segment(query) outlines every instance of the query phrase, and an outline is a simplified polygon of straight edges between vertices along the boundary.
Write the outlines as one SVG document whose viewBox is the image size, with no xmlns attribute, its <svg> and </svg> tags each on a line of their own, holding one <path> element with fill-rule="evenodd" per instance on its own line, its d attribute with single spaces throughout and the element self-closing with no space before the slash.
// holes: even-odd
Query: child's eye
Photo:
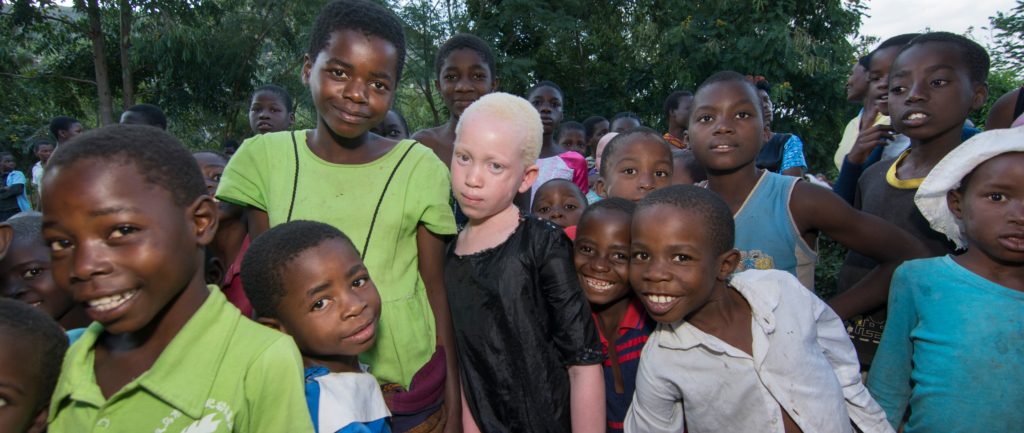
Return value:
<svg viewBox="0 0 1024 433">
<path fill-rule="evenodd" d="M 496 163 L 493 163 L 489 166 L 494 170 L 500 170 L 504 167 L 500 164 Z"/>
<path fill-rule="evenodd" d="M 646 253 L 642 252 L 637 252 L 632 255 L 632 259 L 635 260 L 643 261 L 648 259 L 649 257 L 650 256 Z"/>
<path fill-rule="evenodd" d="M 950 82 L 948 81 L 950 80 L 940 79 L 936 79 L 931 82 L 932 85 L 937 87 L 942 86 Z"/>
<path fill-rule="evenodd" d="M 212 174 L 211 179 L 212 181 L 219 182 L 221 179 L 222 175 L 221 173 L 217 173 L 213 175 Z"/>
<path fill-rule="evenodd" d="M 686 261 L 691 260 L 691 257 L 681 254 L 676 254 L 675 256 L 674 254 L 672 260 L 681 262 L 682 261 Z"/>
<path fill-rule="evenodd" d="M 713 118 L 709 115 L 703 115 L 698 117 L 697 121 L 700 122 L 704 123 L 705 122 L 710 122 L 712 119 Z"/>
<path fill-rule="evenodd" d="M 475 74 L 474 77 L 474 79 L 478 80 L 482 80 L 486 79 L 486 76 L 482 74 Z"/>
<path fill-rule="evenodd" d="M 446 80 L 451 81 L 458 79 L 457 78 L 455 75 L 451 74 L 447 75 L 446 74 L 443 78 Z"/>
<path fill-rule="evenodd" d="M 656 177 L 668 177 L 669 175 L 667 172 L 663 171 L 656 171 L 655 173 Z"/>
<path fill-rule="evenodd" d="M 589 254 L 593 252 L 593 250 L 591 247 L 587 246 L 582 246 L 578 248 L 579 251 L 586 254 Z"/>
<path fill-rule="evenodd" d="M 328 72 L 332 74 L 336 77 L 339 78 L 343 78 L 347 77 L 347 73 L 345 71 L 339 70 L 335 69 L 337 70 L 332 70 Z"/>
<path fill-rule="evenodd" d="M 138 230 L 137 228 L 128 226 L 121 226 L 114 229 L 114 231 L 110 234 L 109 238 L 119 238 L 125 236 L 134 232 Z"/>
<path fill-rule="evenodd" d="M 564 207 L 568 210 L 574 210 L 578 207 L 577 206 L 572 204 L 568 204 Z"/>
<path fill-rule="evenodd" d="M 0 408 L 7 406 L 8 403 L 6 399 L 4 398 L 0 398 Z"/>
<path fill-rule="evenodd" d="M 990 200 L 995 201 L 1003 201 L 1005 200 L 1005 196 L 1001 193 L 992 193 L 987 196 Z"/>
<path fill-rule="evenodd" d="M 638 173 L 638 172 L 636 169 L 632 168 L 628 168 L 624 170 L 623 169 L 623 173 L 629 175 L 634 175 Z"/>
<path fill-rule="evenodd" d="M 55 252 L 57 251 L 61 251 L 68 248 L 72 246 L 71 242 L 67 240 L 56 240 L 54 241 L 50 241 L 49 243 L 51 250 Z"/>
<path fill-rule="evenodd" d="M 260 109 L 259 107 L 251 107 L 251 109 L 249 109 L 253 112 L 257 112 L 261 110 Z"/>
<path fill-rule="evenodd" d="M 737 112 L 736 118 L 744 119 L 752 117 L 751 116 L 751 114 L 746 112 L 739 112 L 738 114 Z"/>
<path fill-rule="evenodd" d="M 44 272 L 44 269 L 38 268 L 27 269 L 22 275 L 23 280 L 24 279 L 28 279 L 36 277 L 40 275 Z"/>
<path fill-rule="evenodd" d="M 369 279 L 364 277 L 356 280 L 352 283 L 352 287 L 357 288 L 363 287 L 368 283 Z"/>
<path fill-rule="evenodd" d="M 383 83 L 379 82 L 375 82 L 371 84 L 372 87 L 377 90 L 387 90 L 387 88 Z"/>
<path fill-rule="evenodd" d="M 894 86 L 890 89 L 890 93 L 897 94 L 902 92 L 906 89 L 905 88 L 904 86 L 900 86 L 896 85 L 898 86 Z"/>
<path fill-rule="evenodd" d="M 545 206 L 546 207 L 541 207 L 536 210 L 540 213 L 546 213 L 550 211 L 550 208 Z"/>
<path fill-rule="evenodd" d="M 628 261 L 628 259 L 629 259 L 627 255 L 622 253 L 613 253 L 612 258 L 618 261 Z"/>
<path fill-rule="evenodd" d="M 320 299 L 315 302 L 312 307 L 312 311 L 317 311 L 322 310 L 327 307 L 328 300 L 326 299 Z"/>
<path fill-rule="evenodd" d="M 400 135 L 400 131 L 396 129 L 395 130 L 391 130 L 386 134 L 391 137 L 396 137 Z"/>
</svg>

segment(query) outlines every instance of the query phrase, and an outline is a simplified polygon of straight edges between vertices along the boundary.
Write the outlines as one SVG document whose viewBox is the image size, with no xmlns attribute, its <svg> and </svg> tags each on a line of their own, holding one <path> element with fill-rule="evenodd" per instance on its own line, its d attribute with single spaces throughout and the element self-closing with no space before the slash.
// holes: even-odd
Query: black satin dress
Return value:
<svg viewBox="0 0 1024 433">
<path fill-rule="evenodd" d="M 570 388 L 567 366 L 600 364 L 605 358 L 598 332 L 574 268 L 572 243 L 561 229 L 549 222 L 530 215 L 521 215 L 519 226 L 508 240 L 494 248 L 464 256 L 455 255 L 455 240 L 447 246 L 445 276 L 454 329 L 463 389 L 474 418 L 482 432 L 571 432 Z"/>
</svg>

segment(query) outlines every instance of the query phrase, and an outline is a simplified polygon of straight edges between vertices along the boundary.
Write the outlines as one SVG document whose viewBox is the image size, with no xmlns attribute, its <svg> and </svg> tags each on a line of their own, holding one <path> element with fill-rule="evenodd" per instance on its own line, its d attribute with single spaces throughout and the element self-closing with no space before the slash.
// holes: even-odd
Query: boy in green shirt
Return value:
<svg viewBox="0 0 1024 433">
<path fill-rule="evenodd" d="M 93 323 L 68 352 L 50 407 L 50 433 L 94 431 L 311 432 L 312 424 L 304 405 L 301 358 L 291 338 L 245 319 L 216 287 L 204 284 L 203 247 L 211 242 L 217 227 L 217 210 L 192 156 L 171 134 L 145 126 L 113 125 L 82 134 L 73 145 L 52 156 L 44 177 L 43 236 L 51 250 L 52 275 L 57 285 L 84 306 Z"/>
</svg>

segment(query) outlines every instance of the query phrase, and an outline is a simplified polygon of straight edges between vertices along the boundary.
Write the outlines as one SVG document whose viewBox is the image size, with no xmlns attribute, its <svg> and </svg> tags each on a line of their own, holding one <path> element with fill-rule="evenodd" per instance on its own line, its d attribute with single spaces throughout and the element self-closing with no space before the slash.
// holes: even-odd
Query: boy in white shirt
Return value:
<svg viewBox="0 0 1024 433">
<path fill-rule="evenodd" d="M 862 432 L 893 432 L 882 410 L 862 384 L 857 356 L 840 318 L 787 271 L 753 270 L 733 275 L 741 254 L 733 248 L 735 227 L 729 206 L 717 195 L 700 187 L 677 185 L 656 190 L 640 201 L 633 219 L 629 281 L 658 325 L 642 352 L 633 403 L 625 421 L 625 432 L 679 432 L 685 427 L 691 433 L 729 431 L 753 433 L 828 432 L 852 433 L 851 420 Z"/>
</svg>

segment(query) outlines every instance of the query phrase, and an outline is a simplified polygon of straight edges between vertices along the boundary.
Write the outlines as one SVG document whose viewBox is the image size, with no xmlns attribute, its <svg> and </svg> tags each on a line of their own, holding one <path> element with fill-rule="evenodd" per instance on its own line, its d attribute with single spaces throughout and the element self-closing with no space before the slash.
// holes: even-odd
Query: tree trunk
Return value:
<svg viewBox="0 0 1024 433">
<path fill-rule="evenodd" d="M 119 42 L 122 76 L 123 98 L 123 108 L 126 110 L 135 104 L 135 97 L 133 75 L 130 56 L 132 23 L 133 19 L 133 11 L 129 0 L 119 0 L 120 36 Z"/>
<path fill-rule="evenodd" d="M 578 28 L 574 30 L 575 41 L 576 43 L 579 66 L 581 70 L 582 79 L 584 88 L 589 88 L 585 66 L 585 58 L 584 58 L 582 45 Z"/>
<path fill-rule="evenodd" d="M 99 109 L 99 114 L 101 126 L 116 123 L 113 114 L 111 93 L 107 63 L 104 46 L 104 36 L 102 30 L 101 11 L 97 0 L 89 0 L 86 9 L 90 25 L 88 36 L 92 42 Z"/>
</svg>

